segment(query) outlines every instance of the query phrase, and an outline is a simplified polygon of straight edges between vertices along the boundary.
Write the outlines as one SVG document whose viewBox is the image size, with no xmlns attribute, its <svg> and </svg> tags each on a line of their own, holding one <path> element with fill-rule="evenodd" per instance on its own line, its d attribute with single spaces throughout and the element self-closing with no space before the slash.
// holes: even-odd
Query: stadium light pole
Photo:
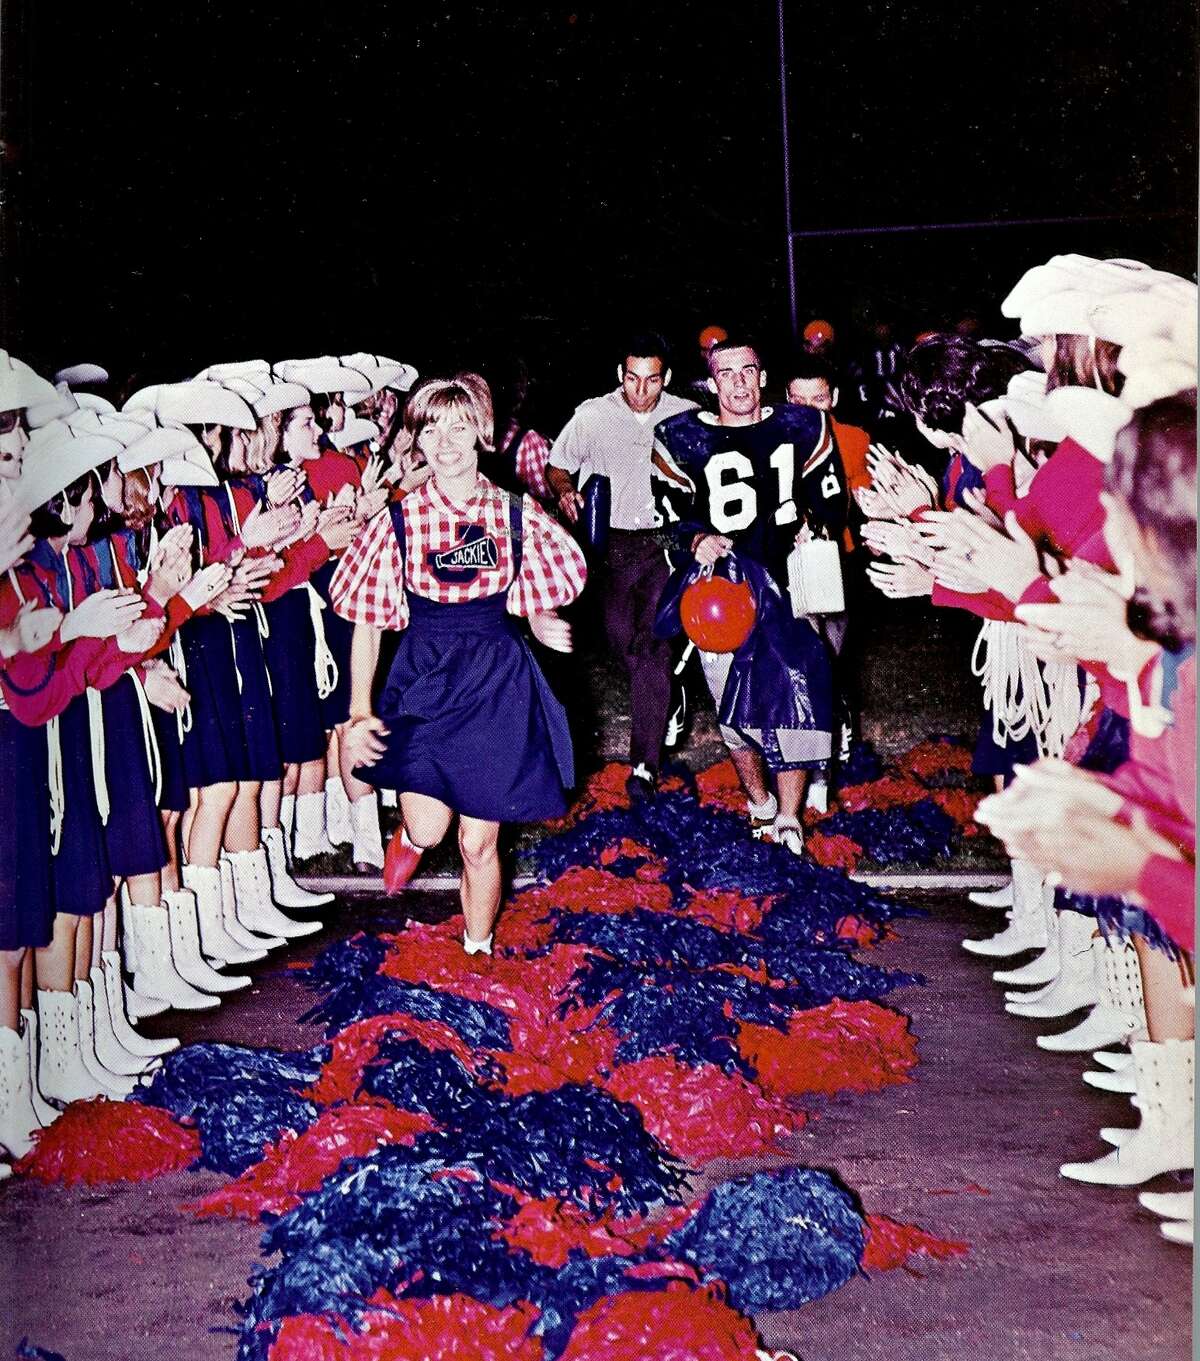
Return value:
<svg viewBox="0 0 1200 1361">
<path fill-rule="evenodd" d="M 785 0 L 777 0 L 783 166 L 783 175 L 785 202 L 786 253 L 789 302 L 789 320 L 793 341 L 797 338 L 798 325 L 795 268 L 795 233 L 793 229 L 789 125 L 788 114 L 788 83 L 785 30 Z"/>
</svg>

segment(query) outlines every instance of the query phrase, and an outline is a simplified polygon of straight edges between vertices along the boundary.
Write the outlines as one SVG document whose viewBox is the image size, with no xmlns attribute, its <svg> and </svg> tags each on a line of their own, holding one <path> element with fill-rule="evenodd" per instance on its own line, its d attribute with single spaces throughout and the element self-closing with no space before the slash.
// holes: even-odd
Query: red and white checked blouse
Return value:
<svg viewBox="0 0 1200 1361">
<path fill-rule="evenodd" d="M 523 498 L 523 540 L 521 569 L 515 581 L 509 533 L 507 494 L 481 475 L 469 502 L 460 506 L 450 501 L 431 479 L 403 498 L 406 541 L 403 563 L 389 510 L 380 511 L 366 526 L 344 555 L 332 579 L 330 593 L 335 612 L 344 619 L 382 629 L 401 630 L 408 622 L 407 592 L 444 604 L 463 603 L 508 591 L 507 612 L 523 616 L 567 605 L 579 595 L 586 579 L 586 564 L 578 544 L 528 495 Z"/>
</svg>

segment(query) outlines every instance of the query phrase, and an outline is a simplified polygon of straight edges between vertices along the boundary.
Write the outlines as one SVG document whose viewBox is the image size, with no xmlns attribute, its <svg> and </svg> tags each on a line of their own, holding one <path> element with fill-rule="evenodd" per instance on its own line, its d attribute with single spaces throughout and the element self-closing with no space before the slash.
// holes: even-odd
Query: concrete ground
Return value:
<svg viewBox="0 0 1200 1361">
<path fill-rule="evenodd" d="M 1101 1124 L 1133 1123 L 1127 1101 L 1082 1086 L 1082 1059 L 1044 1054 L 1034 1047 L 1035 1024 L 1006 1016 L 987 966 L 958 948 L 980 919 L 960 895 L 927 898 L 931 916 L 900 922 L 900 937 L 872 953 L 879 961 L 925 974 L 929 983 L 889 999 L 911 1016 L 922 1060 L 911 1085 L 807 1103 L 816 1117 L 794 1143 L 797 1161 L 833 1170 L 860 1195 L 865 1208 L 971 1244 L 968 1258 L 856 1279 L 834 1294 L 792 1313 L 758 1318 L 766 1342 L 810 1361 L 1177 1361 L 1190 1355 L 1191 1254 L 1160 1239 L 1154 1219 L 1138 1209 L 1134 1192 L 1087 1188 L 1057 1178 L 1059 1161 L 1102 1152 L 1095 1133 Z M 257 1257 L 257 1229 L 240 1221 L 195 1221 L 178 1207 L 225 1180 L 205 1172 L 175 1175 L 142 1185 L 65 1190 L 10 1180 L 0 1190 L 7 1259 L 0 1289 L 0 1359 L 25 1336 L 73 1361 L 224 1361 L 234 1355 L 235 1306 Z M 397 906 L 358 899 L 340 904 L 322 935 L 294 949 L 289 960 L 259 966 L 253 987 L 204 1017 L 172 1017 L 184 1041 L 207 1039 L 289 1047 L 317 1042 L 319 1030 L 295 1022 L 311 998 L 286 971 L 339 933 L 398 927 Z M 404 901 L 415 916 L 436 917 L 454 908 L 448 894 Z"/>
</svg>

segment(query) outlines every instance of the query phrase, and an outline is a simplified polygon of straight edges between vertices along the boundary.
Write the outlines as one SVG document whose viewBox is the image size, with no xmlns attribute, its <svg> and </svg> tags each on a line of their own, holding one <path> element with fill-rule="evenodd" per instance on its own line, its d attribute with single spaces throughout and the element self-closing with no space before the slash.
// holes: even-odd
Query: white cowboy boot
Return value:
<svg viewBox="0 0 1200 1361">
<path fill-rule="evenodd" d="M 291 849 L 295 820 L 295 795 L 283 794 L 281 798 L 280 809 L 280 828 L 285 849 L 290 862 L 291 854 Z"/>
<path fill-rule="evenodd" d="M 46 1127 L 53 1123 L 60 1113 L 57 1107 L 51 1105 L 41 1091 L 38 1070 L 38 1016 L 35 1008 L 21 1009 L 20 1014 L 24 1029 L 23 1036 L 28 1058 L 30 1074 L 30 1095 L 35 1112 L 41 1124 Z"/>
<path fill-rule="evenodd" d="M 993 980 L 1001 984 L 1034 987 L 1049 984 L 1057 977 L 1061 964 L 1061 931 L 1059 915 L 1054 906 L 1054 888 L 1044 884 L 1042 891 L 1042 909 L 1047 943 L 1043 951 L 1025 964 L 1016 968 L 993 971 Z"/>
<path fill-rule="evenodd" d="M 126 1077 L 141 1075 L 161 1066 L 161 1059 L 152 1055 L 144 1055 L 128 1049 L 120 1043 L 112 1020 L 103 968 L 96 966 L 90 971 L 89 982 L 96 1056 L 107 1071 Z"/>
<path fill-rule="evenodd" d="M 1032 1018 L 1053 1018 L 1066 1015 L 1085 1006 L 1091 1006 L 1098 1000 L 1099 994 L 1095 955 L 1092 946 L 1095 919 L 1072 912 L 1062 912 L 1060 916 L 1061 964 L 1059 973 L 1053 982 L 1033 993 L 1013 992 L 1004 1007 L 1010 1014 Z"/>
<path fill-rule="evenodd" d="M 74 987 L 81 1059 L 85 1068 L 102 1087 L 108 1089 L 102 1094 L 111 1095 L 113 1099 L 124 1098 L 139 1084 L 134 1076 L 120 1074 L 108 1069 L 99 1056 L 96 1049 L 94 1005 L 90 982 L 76 979 Z"/>
<path fill-rule="evenodd" d="M 311 892 L 295 881 L 289 872 L 282 831 L 278 828 L 263 828 L 262 833 L 263 846 L 267 853 L 273 900 L 283 908 L 313 908 L 323 906 L 333 901 L 334 894 Z M 382 848 L 379 862 L 382 866 Z"/>
<path fill-rule="evenodd" d="M 87 1100 L 102 1094 L 116 1100 L 119 1094 L 105 1083 L 100 1083 L 90 1074 L 81 1055 L 79 1025 L 76 999 L 72 993 L 38 989 L 39 1030 L 39 1080 L 42 1091 L 47 1098 L 65 1105 L 77 1100 Z"/>
<path fill-rule="evenodd" d="M 14 1159 L 22 1157 L 33 1148 L 33 1132 L 43 1127 L 32 1101 L 28 1057 L 26 1043 L 17 1031 L 6 1027 L 0 1027 L 0 1143 Z"/>
<path fill-rule="evenodd" d="M 1100 999 L 1083 1020 L 1066 1032 L 1037 1037 L 1039 1048 L 1055 1052 L 1082 1052 L 1120 1041 L 1129 1042 L 1146 1037 L 1145 1014 L 1139 961 L 1133 946 L 1119 942 L 1112 946 L 1102 938 L 1093 940 L 1093 950 L 1099 979 Z"/>
<path fill-rule="evenodd" d="M 108 1015 L 115 1037 L 124 1049 L 138 1057 L 159 1057 L 180 1047 L 180 1041 L 174 1037 L 152 1038 L 141 1035 L 129 1022 L 123 1010 L 125 992 L 122 984 L 119 957 L 115 952 L 102 952 L 100 970 L 92 970 L 94 994 L 100 996 L 96 976 L 98 971 L 106 994 Z"/>
<path fill-rule="evenodd" d="M 1003 958 L 1034 949 L 1044 949 L 1048 942 L 1043 907 L 1043 876 L 1032 866 L 1020 861 L 1013 861 L 1013 904 L 1010 921 L 1002 931 L 988 938 L 963 940 L 963 949 L 976 955 Z"/>
<path fill-rule="evenodd" d="M 295 806 L 295 831 L 292 848 L 294 861 L 299 861 L 334 853 L 334 847 L 326 834 L 326 799 L 323 793 L 297 795 Z"/>
<path fill-rule="evenodd" d="M 278 909 L 271 897 L 271 884 L 266 851 L 261 846 L 254 851 L 232 852 L 227 857 L 232 868 L 239 918 L 253 930 L 265 931 L 289 939 L 310 935 L 322 929 L 322 923 L 314 920 L 298 921 L 289 918 Z"/>
<path fill-rule="evenodd" d="M 327 839 L 335 846 L 349 844 L 353 839 L 353 828 L 350 812 L 350 803 L 340 776 L 327 778 L 325 785 L 325 823 Z"/>
<path fill-rule="evenodd" d="M 1164 1193 L 1142 1192 L 1138 1195 L 1139 1205 L 1163 1219 L 1181 1221 L 1193 1220 L 1195 1205 L 1194 1190 Z"/>
<path fill-rule="evenodd" d="M 173 957 L 169 912 L 166 906 L 154 907 L 131 904 L 127 910 L 125 926 L 137 936 L 136 953 L 138 968 L 134 978 L 136 992 L 162 999 L 170 1006 L 186 1010 L 204 1010 L 220 1005 L 218 997 L 195 987 L 182 976 Z"/>
<path fill-rule="evenodd" d="M 183 868 L 183 883 L 195 898 L 202 953 L 207 958 L 223 964 L 244 964 L 266 958 L 266 948 L 251 948 L 243 946 L 226 930 L 223 914 L 221 876 L 219 868 L 187 864 Z"/>
<path fill-rule="evenodd" d="M 188 890 L 164 892 L 164 902 L 167 907 L 172 955 L 178 972 L 191 985 L 203 991 L 221 994 L 239 990 L 250 985 L 252 979 L 246 975 L 224 975 L 212 967 L 203 957 L 200 942 L 198 912 L 194 895 Z"/>
<path fill-rule="evenodd" d="M 977 890 L 968 893 L 968 900 L 974 905 L 991 908 L 1010 908 L 1013 904 L 1013 886 L 1011 879 L 1007 883 L 993 889 Z"/>
<path fill-rule="evenodd" d="M 223 923 L 228 933 L 239 945 L 249 949 L 269 951 L 286 943 L 282 937 L 275 934 L 256 934 L 239 915 L 241 907 L 236 894 L 232 864 L 227 852 L 222 851 L 219 866 L 221 881 Z"/>
<path fill-rule="evenodd" d="M 1184 1221 L 1172 1222 L 1166 1222 L 1160 1225 L 1160 1234 L 1166 1239 L 1183 1245 L 1192 1246 L 1194 1242 L 1194 1221 L 1189 1219 Z"/>
<path fill-rule="evenodd" d="M 1121 1145 L 1094 1161 L 1066 1163 L 1059 1168 L 1061 1176 L 1095 1185 L 1136 1186 L 1162 1173 L 1192 1169 L 1194 1158 L 1194 1050 L 1192 1041 L 1170 1040 L 1161 1043 L 1139 1042 L 1131 1046 L 1137 1078 L 1137 1096 L 1141 1118 L 1139 1125 Z"/>
<path fill-rule="evenodd" d="M 349 805 L 353 839 L 352 858 L 356 868 L 362 866 L 379 869 L 384 866 L 384 853 L 381 836 L 379 813 L 379 802 L 376 793 L 372 791 Z"/>
</svg>

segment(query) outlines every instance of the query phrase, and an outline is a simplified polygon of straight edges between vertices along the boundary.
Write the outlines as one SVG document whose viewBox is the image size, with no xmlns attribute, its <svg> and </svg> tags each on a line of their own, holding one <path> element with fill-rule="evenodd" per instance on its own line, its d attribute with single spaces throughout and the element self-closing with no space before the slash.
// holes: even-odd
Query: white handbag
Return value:
<svg viewBox="0 0 1200 1361">
<path fill-rule="evenodd" d="M 846 609 L 839 547 L 835 541 L 825 538 L 814 538 L 795 546 L 788 558 L 788 584 L 794 617 L 798 618 L 816 615 L 841 613 Z"/>
</svg>

